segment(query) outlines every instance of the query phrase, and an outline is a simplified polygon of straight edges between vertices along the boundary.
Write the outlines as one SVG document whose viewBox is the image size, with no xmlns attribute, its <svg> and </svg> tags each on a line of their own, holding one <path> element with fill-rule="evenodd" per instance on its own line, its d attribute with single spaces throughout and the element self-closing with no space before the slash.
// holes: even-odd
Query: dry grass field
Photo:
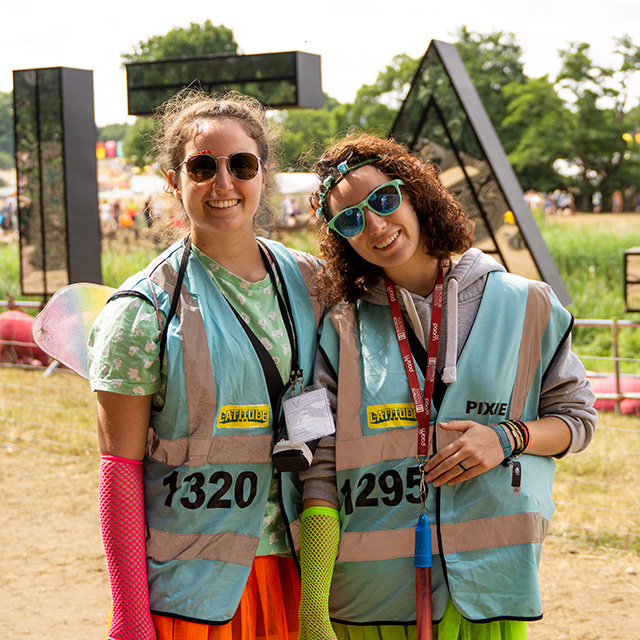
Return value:
<svg viewBox="0 0 640 640">
<path fill-rule="evenodd" d="M 103 640 L 111 603 L 99 531 L 97 504 L 98 455 L 95 433 L 95 400 L 85 381 L 65 371 L 44 378 L 41 370 L 0 369 L 0 592 L 2 637 L 39 640 Z M 601 428 L 587 451 L 559 461 L 555 492 L 558 509 L 552 523 L 553 535 L 544 543 L 541 578 L 545 615 L 543 620 L 529 625 L 529 640 L 637 640 L 640 636 L 640 572 L 638 503 L 640 435 L 639 419 L 601 413 Z"/>
</svg>

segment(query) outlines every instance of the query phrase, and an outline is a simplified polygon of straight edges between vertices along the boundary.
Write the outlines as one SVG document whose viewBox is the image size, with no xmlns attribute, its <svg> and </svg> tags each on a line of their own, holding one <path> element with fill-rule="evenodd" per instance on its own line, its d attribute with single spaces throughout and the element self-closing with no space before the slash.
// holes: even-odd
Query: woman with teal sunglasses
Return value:
<svg viewBox="0 0 640 640">
<path fill-rule="evenodd" d="M 528 622 L 543 617 L 537 572 L 542 543 L 553 511 L 551 492 L 555 458 L 584 449 L 592 439 L 597 416 L 584 368 L 570 346 L 572 319 L 547 285 L 507 273 L 499 263 L 472 247 L 473 225 L 457 200 L 441 185 L 435 168 L 392 140 L 359 134 L 346 138 L 324 153 L 316 165 L 321 187 L 309 199 L 317 217 L 322 262 L 317 293 L 331 306 L 322 324 L 314 378 L 327 389 L 336 421 L 336 435 L 321 439 L 311 469 L 305 474 L 305 501 L 300 530 L 302 589 L 300 616 L 300 639 L 372 639 L 501 640 L 525 640 Z M 430 587 L 417 607 L 414 559 L 415 524 L 427 520 L 431 541 L 419 553 L 433 556 Z"/>
</svg>

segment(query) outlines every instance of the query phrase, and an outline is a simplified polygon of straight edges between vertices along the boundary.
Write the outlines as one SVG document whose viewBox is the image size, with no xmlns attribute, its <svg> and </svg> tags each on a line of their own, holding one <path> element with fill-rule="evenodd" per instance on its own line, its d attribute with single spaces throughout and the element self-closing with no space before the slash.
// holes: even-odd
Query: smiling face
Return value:
<svg viewBox="0 0 640 640">
<path fill-rule="evenodd" d="M 218 171 L 213 179 L 204 183 L 195 183 L 188 176 L 183 165 L 178 171 L 172 170 L 166 174 L 176 197 L 181 200 L 190 222 L 193 243 L 206 254 L 222 240 L 229 242 L 240 242 L 252 241 L 254 237 L 253 222 L 265 184 L 266 174 L 261 162 L 256 178 L 244 181 L 236 178 L 229 172 L 227 160 L 221 159 L 218 163 Z M 200 124 L 196 136 L 185 145 L 182 160 L 198 152 L 209 151 L 218 158 L 240 152 L 250 152 L 260 157 L 257 143 L 238 121 L 227 118 L 203 120 Z"/>
<path fill-rule="evenodd" d="M 388 277 L 397 284 L 414 290 L 412 283 L 418 274 L 431 273 L 437 261 L 424 252 L 424 243 L 417 215 L 406 193 L 402 190 L 403 198 L 401 205 L 389 215 L 379 216 L 365 207 L 365 227 L 362 233 L 345 241 L 364 259 L 381 268 Z M 327 199 L 330 210 L 330 217 L 335 215 L 340 211 L 362 201 L 375 189 L 381 185 L 389 182 L 391 178 L 372 165 L 367 165 L 350 172 L 331 189 Z"/>
</svg>

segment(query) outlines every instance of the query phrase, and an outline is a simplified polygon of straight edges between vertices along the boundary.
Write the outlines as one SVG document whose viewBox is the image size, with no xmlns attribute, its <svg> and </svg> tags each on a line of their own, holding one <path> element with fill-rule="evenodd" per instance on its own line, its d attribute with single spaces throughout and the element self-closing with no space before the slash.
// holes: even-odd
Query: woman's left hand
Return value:
<svg viewBox="0 0 640 640">
<path fill-rule="evenodd" d="M 437 452 L 425 465 L 426 481 L 433 481 L 434 486 L 440 486 L 447 483 L 453 486 L 477 476 L 498 465 L 504 460 L 504 453 L 498 436 L 494 430 L 485 425 L 469 420 L 453 420 L 437 424 L 440 428 L 451 431 L 457 431 L 461 433 L 460 437 Z"/>
</svg>

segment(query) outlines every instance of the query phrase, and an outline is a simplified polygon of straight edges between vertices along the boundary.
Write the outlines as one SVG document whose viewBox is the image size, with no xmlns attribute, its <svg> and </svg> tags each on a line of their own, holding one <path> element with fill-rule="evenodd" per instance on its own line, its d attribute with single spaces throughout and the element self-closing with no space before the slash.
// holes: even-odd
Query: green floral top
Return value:
<svg viewBox="0 0 640 640">
<path fill-rule="evenodd" d="M 154 404 L 161 407 L 166 387 L 166 363 L 159 363 L 159 329 L 155 308 L 148 302 L 136 297 L 123 296 L 107 304 L 94 323 L 89 339 L 89 372 L 92 391 L 109 391 L 129 395 L 154 395 Z M 192 246 L 192 251 L 201 261 L 224 296 L 248 325 L 273 358 L 284 382 L 289 379 L 291 356 L 289 339 L 279 308 L 274 286 L 268 274 L 263 280 L 253 283 L 238 277 Z M 288 554 L 285 531 L 277 495 L 277 484 L 272 481 L 257 555 Z"/>
</svg>

